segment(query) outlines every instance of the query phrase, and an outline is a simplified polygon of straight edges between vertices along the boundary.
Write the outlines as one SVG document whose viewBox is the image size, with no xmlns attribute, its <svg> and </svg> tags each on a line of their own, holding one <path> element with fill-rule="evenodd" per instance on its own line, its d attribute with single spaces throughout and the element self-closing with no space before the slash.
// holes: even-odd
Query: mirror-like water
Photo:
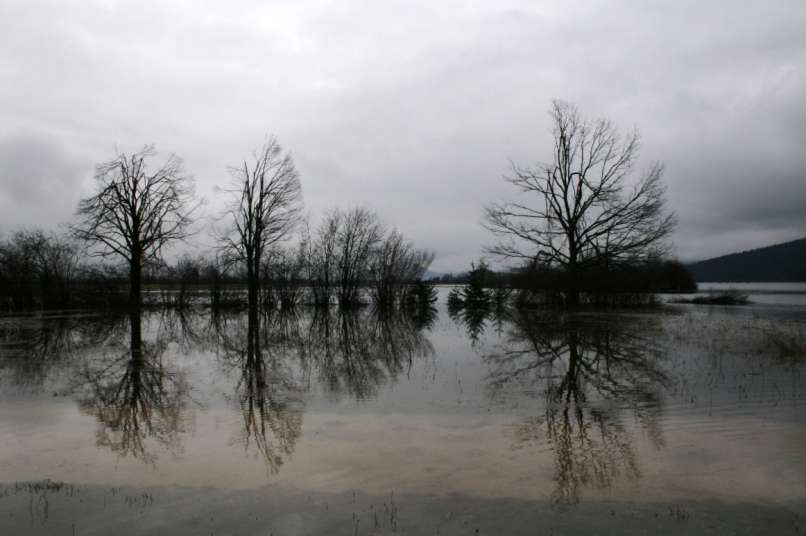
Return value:
<svg viewBox="0 0 806 536">
<path fill-rule="evenodd" d="M 162 311 L 131 315 L 76 313 L 39 314 L 0 318 L 0 525 L 2 534 L 380 534 L 751 533 L 795 533 L 806 528 L 806 381 L 802 307 L 733 309 L 683 305 L 637 313 L 577 313 L 461 312 L 451 315 L 441 306 L 429 314 L 379 314 L 368 308 L 350 314 L 303 309 L 293 314 L 251 315 L 244 312 Z"/>
</svg>

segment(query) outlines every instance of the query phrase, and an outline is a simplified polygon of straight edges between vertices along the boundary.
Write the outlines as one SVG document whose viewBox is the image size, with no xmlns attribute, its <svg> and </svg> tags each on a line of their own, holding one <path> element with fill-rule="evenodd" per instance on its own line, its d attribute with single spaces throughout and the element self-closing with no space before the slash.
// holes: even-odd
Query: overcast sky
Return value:
<svg viewBox="0 0 806 536">
<path fill-rule="evenodd" d="M 244 158 L 272 132 L 293 155 L 301 174 L 306 206 L 314 218 L 331 206 L 367 205 L 421 246 L 437 251 L 434 271 L 462 271 L 491 239 L 480 225 L 483 204 L 512 197 L 501 177 L 512 160 L 523 165 L 550 159 L 551 144 L 548 108 L 553 97 L 575 102 L 586 115 L 607 115 L 626 131 L 636 125 L 642 133 L 642 162 L 665 161 L 669 203 L 681 222 L 673 240 L 679 257 L 692 260 L 806 236 L 806 1 L 618 1 L 547 2 L 505 0 L 307 1 L 143 1 L 0 0 L 0 233 L 22 226 L 68 223 L 79 198 L 91 193 L 94 163 L 153 142 L 162 154 L 178 153 L 196 179 L 208 213 L 216 213 L 224 202 L 213 188 L 228 181 L 226 167 Z"/>
</svg>

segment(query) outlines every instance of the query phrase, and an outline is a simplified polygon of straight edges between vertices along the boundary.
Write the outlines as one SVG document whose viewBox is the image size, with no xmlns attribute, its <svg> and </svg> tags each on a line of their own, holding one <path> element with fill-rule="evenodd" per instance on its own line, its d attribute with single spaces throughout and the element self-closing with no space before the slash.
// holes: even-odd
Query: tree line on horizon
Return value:
<svg viewBox="0 0 806 536">
<path fill-rule="evenodd" d="M 78 203 L 75 220 L 64 235 L 20 230 L 0 243 L 0 294 L 9 308 L 117 301 L 140 307 L 144 282 L 179 286 L 182 291 L 204 282 L 214 305 L 226 299 L 223 291 L 234 282 L 245 285 L 249 310 L 262 306 L 286 307 L 302 302 L 326 305 L 354 306 L 369 301 L 385 308 L 407 302 L 432 303 L 435 294 L 422 280 L 435 255 L 416 247 L 395 229 L 386 227 L 375 212 L 363 207 L 330 210 L 314 229 L 306 225 L 302 213 L 302 188 L 292 157 L 271 136 L 251 157 L 230 168 L 229 203 L 214 223 L 216 247 L 195 258 L 185 255 L 172 265 L 165 263 L 165 249 L 192 236 L 198 207 L 193 180 L 175 154 L 155 167 L 156 153 L 152 145 L 130 154 L 122 153 L 95 168 L 96 192 Z M 518 304 L 547 303 L 571 308 L 601 302 L 597 295 L 664 290 L 690 290 L 692 281 L 680 264 L 668 259 L 668 238 L 675 225 L 675 216 L 666 210 L 662 165 L 656 162 L 634 180 L 639 144 L 638 132 L 622 135 L 608 119 L 586 120 L 572 104 L 554 100 L 551 110 L 555 146 L 549 163 L 527 167 L 515 166 L 505 179 L 521 193 L 517 200 L 490 204 L 484 208 L 484 225 L 497 239 L 485 252 L 508 263 L 507 277 L 496 277 L 496 285 L 519 289 Z M 128 286 L 128 298 L 119 296 L 124 271 Z M 182 292 L 169 299 L 182 301 L 187 298 Z"/>
<path fill-rule="evenodd" d="M 199 285 L 207 287 L 211 305 L 240 301 L 239 292 L 228 292 L 233 285 L 245 287 L 248 307 L 288 307 L 307 300 L 318 305 L 354 306 L 370 301 L 384 308 L 411 302 L 431 303 L 432 295 L 419 284 L 433 259 L 433 253 L 417 248 L 396 229 L 387 227 L 375 212 L 363 207 L 330 210 L 313 230 L 303 221 L 301 184 L 291 156 L 272 137 L 250 157 L 231 169 L 230 187 L 224 191 L 231 198 L 226 210 L 215 219 L 216 247 L 198 256 L 183 255 L 173 264 L 166 263 L 164 253 L 170 245 L 190 238 L 199 201 L 194 198 L 193 179 L 185 171 L 179 158 L 173 154 L 158 167 L 152 167 L 157 153 L 151 145 L 131 154 L 121 154 L 95 168 L 96 194 L 79 201 L 75 220 L 66 234 L 46 233 L 40 230 L 20 230 L 0 243 L 0 293 L 8 308 L 45 307 L 92 304 L 140 306 L 143 300 L 143 282 L 176 288 L 179 292 L 165 293 L 163 303 L 185 305 Z M 119 291 L 127 284 L 127 296 Z M 296 236 L 296 245 L 287 243 Z"/>
</svg>

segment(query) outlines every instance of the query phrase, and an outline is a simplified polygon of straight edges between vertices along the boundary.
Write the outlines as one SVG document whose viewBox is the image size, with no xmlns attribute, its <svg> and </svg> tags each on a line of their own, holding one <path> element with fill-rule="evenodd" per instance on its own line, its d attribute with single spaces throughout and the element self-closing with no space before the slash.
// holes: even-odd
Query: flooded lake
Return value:
<svg viewBox="0 0 806 536">
<path fill-rule="evenodd" d="M 0 318 L 0 535 L 161 534 L 216 535 L 381 534 L 795 534 L 806 529 L 806 306 L 777 292 L 774 300 L 738 308 L 678 305 L 643 311 L 579 313 L 496 311 L 448 313 L 443 290 L 435 310 L 427 314 L 380 314 L 367 307 L 351 314 L 302 308 L 293 314 L 250 315 L 245 312 L 151 311 L 138 315 L 78 312 L 42 313 Z"/>
</svg>

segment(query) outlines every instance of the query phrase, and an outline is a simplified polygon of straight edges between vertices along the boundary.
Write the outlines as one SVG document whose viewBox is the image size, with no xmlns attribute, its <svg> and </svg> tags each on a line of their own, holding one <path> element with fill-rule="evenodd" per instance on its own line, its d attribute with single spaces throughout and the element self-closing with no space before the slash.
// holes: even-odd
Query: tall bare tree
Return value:
<svg viewBox="0 0 806 536">
<path fill-rule="evenodd" d="M 102 257 L 119 256 L 128 263 L 130 275 L 130 302 L 134 307 L 140 304 L 142 269 L 145 262 L 161 260 L 163 250 L 169 243 L 187 238 L 193 212 L 198 205 L 193 204 L 194 189 L 193 180 L 183 169 L 182 160 L 173 154 L 160 166 L 152 170 L 148 164 L 157 154 L 153 146 L 145 146 L 141 151 L 128 154 L 119 153 L 113 160 L 97 165 L 95 177 L 98 193 L 80 201 L 76 214 L 80 220 L 72 228 L 75 236 L 91 244 L 91 253 Z"/>
<path fill-rule="evenodd" d="M 225 258 L 232 262 L 242 263 L 246 266 L 250 308 L 257 307 L 260 284 L 260 276 L 270 248 L 288 237 L 300 222 L 302 207 L 302 193 L 299 178 L 291 156 L 285 153 L 275 138 L 271 136 L 262 148 L 254 153 L 251 161 L 244 160 L 240 167 L 230 168 L 234 184 L 230 191 L 235 199 L 228 212 L 232 220 L 231 227 L 222 234 L 221 240 Z"/>
<path fill-rule="evenodd" d="M 533 167 L 513 167 L 513 173 L 504 178 L 525 194 L 522 201 L 488 205 L 485 209 L 485 226 L 499 238 L 498 243 L 489 248 L 490 253 L 506 258 L 523 260 L 530 264 L 562 268 L 566 274 L 566 303 L 573 307 L 579 304 L 579 275 L 591 266 L 607 266 L 626 261 L 636 262 L 658 255 L 666 247 L 664 242 L 674 227 L 675 217 L 665 210 L 665 188 L 662 182 L 663 165 L 655 162 L 645 173 L 632 178 L 640 145 L 637 131 L 623 136 L 608 119 L 587 120 L 581 117 L 576 107 L 563 101 L 554 101 L 551 110 L 554 138 L 553 161 Z"/>
</svg>

